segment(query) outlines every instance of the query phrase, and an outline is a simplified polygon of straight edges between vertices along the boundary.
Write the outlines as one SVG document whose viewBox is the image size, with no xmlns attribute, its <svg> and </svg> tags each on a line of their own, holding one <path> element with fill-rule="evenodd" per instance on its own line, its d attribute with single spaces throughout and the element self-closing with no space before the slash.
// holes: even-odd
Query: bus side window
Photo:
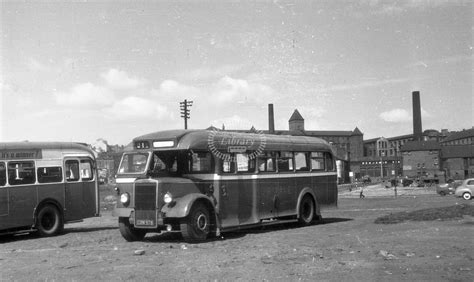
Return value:
<svg viewBox="0 0 474 282">
<path fill-rule="evenodd" d="M 295 154 L 295 167 L 296 171 L 309 171 L 308 153 L 298 152 L 296 153 Z"/>
<path fill-rule="evenodd" d="M 236 154 L 237 170 L 239 172 L 254 172 L 255 170 L 255 160 L 253 157 L 252 159 L 245 153 L 238 153 L 240 154 Z"/>
<path fill-rule="evenodd" d="M 278 160 L 278 171 L 280 172 L 284 172 L 293 171 L 293 166 L 294 168 L 293 161 L 293 153 L 289 152 L 281 152 L 279 157 Z"/>
<path fill-rule="evenodd" d="M 312 170 L 324 170 L 325 168 L 325 161 L 323 152 L 312 152 L 311 155 L 311 164 Z"/>
<path fill-rule="evenodd" d="M 90 160 L 81 160 L 80 163 L 80 175 L 83 181 L 88 181 L 93 179 L 94 177 L 93 173 L 92 164 Z"/>
<path fill-rule="evenodd" d="M 276 171 L 275 162 L 276 164 L 275 157 L 276 156 L 275 152 L 267 152 L 262 155 L 258 157 L 258 170 L 261 172 L 274 172 Z"/>
<path fill-rule="evenodd" d="M 326 167 L 327 171 L 333 171 L 334 169 L 334 163 L 333 156 L 329 153 L 326 152 L 325 155 L 326 163 Z"/>
<path fill-rule="evenodd" d="M 63 177 L 62 174 L 62 168 L 60 167 L 41 167 L 37 169 L 38 181 L 40 183 L 47 183 L 62 182 Z"/>
<path fill-rule="evenodd" d="M 198 152 L 190 154 L 191 158 L 190 159 L 190 171 L 193 172 L 211 172 L 212 164 L 212 157 L 210 152 Z"/>
<path fill-rule="evenodd" d="M 10 185 L 16 185 L 31 184 L 35 183 L 36 179 L 35 168 L 34 162 L 30 161 L 20 161 L 16 162 L 8 162 L 8 181 Z"/>
<path fill-rule="evenodd" d="M 223 160 L 222 163 L 222 172 L 225 173 L 234 173 L 235 171 L 235 166 L 236 162 L 232 160 Z"/>
<path fill-rule="evenodd" d="M 67 160 L 65 163 L 66 180 L 69 182 L 74 181 L 78 181 L 80 177 L 79 170 L 79 162 L 76 160 Z"/>
<path fill-rule="evenodd" d="M 4 162 L 0 162 L 0 186 L 5 186 L 6 184 L 6 179 L 7 181 L 6 174 L 6 167 Z"/>
</svg>

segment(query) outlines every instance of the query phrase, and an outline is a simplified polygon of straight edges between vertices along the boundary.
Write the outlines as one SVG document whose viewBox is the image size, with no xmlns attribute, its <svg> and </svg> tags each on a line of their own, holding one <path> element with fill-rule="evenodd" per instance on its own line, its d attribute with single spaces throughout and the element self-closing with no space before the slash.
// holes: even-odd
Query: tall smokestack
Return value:
<svg viewBox="0 0 474 282">
<path fill-rule="evenodd" d="M 274 113 L 273 104 L 268 104 L 268 109 L 269 127 L 269 134 L 273 134 L 275 133 L 274 120 Z"/>
<path fill-rule="evenodd" d="M 422 124 L 421 113 L 420 96 L 420 92 L 418 91 L 413 91 L 412 93 L 413 113 L 413 130 L 414 140 L 417 141 L 422 141 Z"/>
</svg>

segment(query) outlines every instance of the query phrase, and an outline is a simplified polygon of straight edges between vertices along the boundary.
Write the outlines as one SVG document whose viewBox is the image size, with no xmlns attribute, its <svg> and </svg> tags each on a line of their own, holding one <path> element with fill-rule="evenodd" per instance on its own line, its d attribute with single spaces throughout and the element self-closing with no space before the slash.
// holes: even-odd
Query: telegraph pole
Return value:
<svg viewBox="0 0 474 282">
<path fill-rule="evenodd" d="M 187 121 L 190 117 L 190 112 L 189 107 L 191 107 L 193 102 L 194 101 L 187 101 L 186 99 L 182 102 L 180 102 L 181 117 L 184 118 L 184 128 L 187 129 Z"/>
</svg>

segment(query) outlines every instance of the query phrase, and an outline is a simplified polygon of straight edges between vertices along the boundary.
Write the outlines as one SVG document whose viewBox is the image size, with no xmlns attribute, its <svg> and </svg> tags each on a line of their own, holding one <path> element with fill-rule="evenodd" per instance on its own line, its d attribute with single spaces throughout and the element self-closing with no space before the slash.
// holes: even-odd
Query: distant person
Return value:
<svg viewBox="0 0 474 282">
<path fill-rule="evenodd" d="M 363 189 L 361 189 L 360 193 L 360 197 L 361 199 L 365 198 L 365 195 L 363 193 Z"/>
</svg>

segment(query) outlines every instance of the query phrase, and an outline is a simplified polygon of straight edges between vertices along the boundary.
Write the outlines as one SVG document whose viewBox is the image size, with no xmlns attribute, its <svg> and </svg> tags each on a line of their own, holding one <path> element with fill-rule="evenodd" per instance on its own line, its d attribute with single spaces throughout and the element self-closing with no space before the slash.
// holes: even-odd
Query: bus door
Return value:
<svg viewBox="0 0 474 282">
<path fill-rule="evenodd" d="M 73 220 L 82 218 L 82 210 L 83 202 L 82 204 L 83 192 L 83 184 L 81 180 L 80 173 L 80 159 L 65 159 L 65 168 L 64 168 L 66 184 L 65 185 L 65 220 Z"/>
<path fill-rule="evenodd" d="M 72 220 L 90 216 L 94 216 L 97 212 L 96 206 L 97 200 L 96 186 L 93 163 L 90 158 L 77 158 L 73 159 L 65 159 L 65 166 L 66 184 L 65 189 L 65 216 L 67 220 Z"/>
<path fill-rule="evenodd" d="M 94 172 L 96 171 L 93 161 L 89 158 L 80 158 L 80 172 L 81 180 L 83 184 L 83 191 L 82 200 L 83 204 L 82 215 L 85 217 L 90 217 L 94 216 L 99 213 L 98 204 L 97 177 Z"/>
</svg>

